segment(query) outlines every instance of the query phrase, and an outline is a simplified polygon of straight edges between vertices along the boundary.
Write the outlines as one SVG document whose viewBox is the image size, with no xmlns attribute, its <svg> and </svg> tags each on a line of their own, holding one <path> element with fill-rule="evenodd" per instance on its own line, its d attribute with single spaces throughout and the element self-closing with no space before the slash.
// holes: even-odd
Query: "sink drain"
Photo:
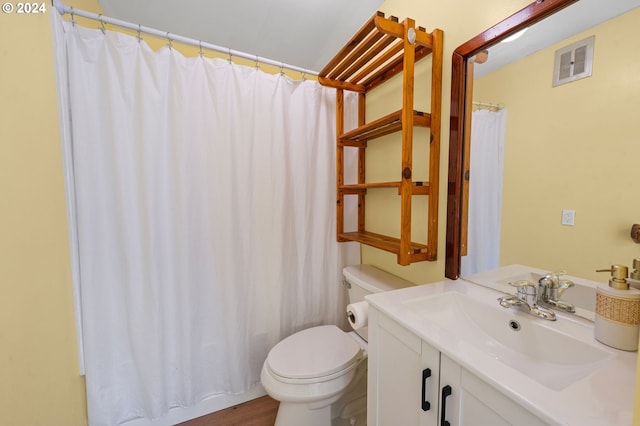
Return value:
<svg viewBox="0 0 640 426">
<path fill-rule="evenodd" d="M 519 331 L 521 328 L 521 326 L 519 322 L 515 320 L 510 320 L 509 323 L 509 327 L 514 331 Z"/>
</svg>

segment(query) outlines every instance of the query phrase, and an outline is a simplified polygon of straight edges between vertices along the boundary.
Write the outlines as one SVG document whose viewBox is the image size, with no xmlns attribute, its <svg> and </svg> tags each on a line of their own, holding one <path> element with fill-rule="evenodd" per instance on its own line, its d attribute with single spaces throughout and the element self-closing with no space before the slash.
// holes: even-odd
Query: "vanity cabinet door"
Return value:
<svg viewBox="0 0 640 426">
<path fill-rule="evenodd" d="M 461 384 L 461 367 L 445 355 L 441 353 L 441 372 L 439 390 L 440 403 L 439 412 L 439 425 L 460 425 L 460 413 L 462 408 L 461 403 L 462 399 Z M 490 423 L 485 423 L 478 421 L 475 425 L 486 425 L 498 426 L 498 424 Z"/>
<path fill-rule="evenodd" d="M 521 406 L 462 367 L 457 363 L 370 305 L 369 314 L 367 424 L 371 426 L 388 426 L 392 425 L 413 426 L 476 426 L 480 425 L 503 426 L 511 425 L 522 426 L 541 426 L 546 424 Z"/>
<path fill-rule="evenodd" d="M 439 391 L 441 376 L 441 366 L 440 362 L 441 354 L 438 350 L 423 341 L 421 347 L 421 398 L 421 420 L 420 425 L 423 426 L 439 425 L 440 396 Z"/>
<path fill-rule="evenodd" d="M 463 368 L 444 354 L 441 354 L 441 381 L 440 386 L 441 406 L 446 406 L 446 412 L 439 425 L 446 421 L 452 426 L 475 426 L 480 425 L 503 426 L 515 425 L 520 426 L 541 426 L 546 424 L 531 413 L 474 375 Z M 446 398 L 446 402 L 442 402 L 442 393 L 446 386 L 450 386 L 451 394 Z"/>
<path fill-rule="evenodd" d="M 374 309 L 369 309 L 369 330 L 368 389 L 367 424 L 381 426 L 397 425 L 410 426 L 437 426 L 439 368 L 439 352 L 428 345 L 424 345 L 421 339 Z"/>
</svg>

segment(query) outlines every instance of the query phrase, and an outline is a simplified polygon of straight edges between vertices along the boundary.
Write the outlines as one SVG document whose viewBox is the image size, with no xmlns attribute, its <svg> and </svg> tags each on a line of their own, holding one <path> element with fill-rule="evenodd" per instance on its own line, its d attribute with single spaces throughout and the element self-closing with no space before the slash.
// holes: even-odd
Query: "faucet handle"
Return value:
<svg viewBox="0 0 640 426">
<path fill-rule="evenodd" d="M 517 288 L 517 297 L 524 302 L 525 302 L 530 306 L 536 305 L 538 296 L 537 289 L 537 285 L 531 281 L 527 280 L 521 280 L 513 282 L 509 282 L 509 286 L 510 285 Z"/>
<path fill-rule="evenodd" d="M 514 287 L 519 288 L 530 286 L 534 288 L 537 286 L 531 281 L 527 280 L 518 280 L 520 281 L 510 282 L 508 284 Z"/>
<path fill-rule="evenodd" d="M 541 286 L 553 288 L 557 288 L 561 282 L 560 276 L 566 274 L 566 271 L 562 270 L 555 272 L 550 272 L 541 277 L 538 282 Z"/>
<path fill-rule="evenodd" d="M 575 286 L 574 282 L 570 280 L 566 279 L 561 279 L 559 280 L 560 288 L 565 289 L 567 289 Z"/>
</svg>

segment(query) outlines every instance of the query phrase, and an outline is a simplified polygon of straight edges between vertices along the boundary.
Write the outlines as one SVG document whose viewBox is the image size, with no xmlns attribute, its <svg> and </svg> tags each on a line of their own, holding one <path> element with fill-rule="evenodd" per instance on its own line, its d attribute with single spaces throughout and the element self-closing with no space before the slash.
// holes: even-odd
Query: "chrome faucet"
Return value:
<svg viewBox="0 0 640 426">
<path fill-rule="evenodd" d="M 574 286 L 573 282 L 569 280 L 560 278 L 560 275 L 565 272 L 560 272 L 556 273 L 549 273 L 538 280 L 538 303 L 557 309 L 560 309 L 571 313 L 575 313 L 575 307 L 570 303 L 560 300 L 566 290 Z"/>
<path fill-rule="evenodd" d="M 556 321 L 556 314 L 551 309 L 538 305 L 539 297 L 539 285 L 527 280 L 520 280 L 509 284 L 517 289 L 516 295 L 509 295 L 501 297 L 498 300 L 501 306 L 507 308 L 516 307 L 523 311 L 524 311 L 547 320 Z"/>
</svg>

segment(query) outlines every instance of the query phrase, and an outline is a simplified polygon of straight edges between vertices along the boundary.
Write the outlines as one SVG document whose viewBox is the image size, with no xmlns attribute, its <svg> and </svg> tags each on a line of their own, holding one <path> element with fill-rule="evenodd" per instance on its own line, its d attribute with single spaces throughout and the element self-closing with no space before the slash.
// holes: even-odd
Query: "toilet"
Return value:
<svg viewBox="0 0 640 426">
<path fill-rule="evenodd" d="M 346 332 L 334 325 L 322 325 L 303 330 L 289 336 L 274 346 L 269 353 L 264 363 L 261 374 L 262 385 L 269 395 L 280 402 L 275 426 L 366 426 L 367 327 L 362 327 L 354 331 Z M 409 282 L 369 265 L 346 266 L 343 271 L 350 304 L 363 301 L 365 295 L 412 286 Z"/>
</svg>

